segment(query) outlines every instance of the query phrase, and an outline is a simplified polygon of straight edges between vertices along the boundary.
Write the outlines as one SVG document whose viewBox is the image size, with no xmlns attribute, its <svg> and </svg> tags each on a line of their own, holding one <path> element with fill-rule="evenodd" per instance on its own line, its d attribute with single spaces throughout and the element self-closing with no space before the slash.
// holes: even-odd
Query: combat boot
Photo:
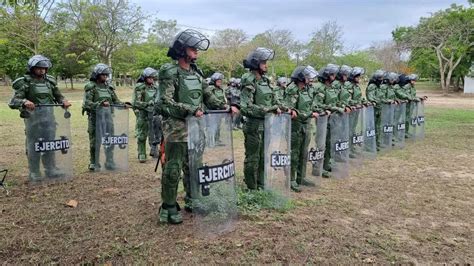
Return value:
<svg viewBox="0 0 474 266">
<path fill-rule="evenodd" d="M 295 192 L 301 192 L 301 190 L 299 186 L 296 181 L 291 181 L 291 186 L 290 184 L 291 189 Z"/>
<path fill-rule="evenodd" d="M 30 172 L 28 177 L 31 182 L 36 182 L 41 181 L 42 177 L 40 173 L 38 172 Z"/>
<path fill-rule="evenodd" d="M 55 167 L 54 168 L 48 169 L 45 170 L 45 175 L 49 178 L 57 178 L 64 177 L 65 175 L 65 173 L 59 169 Z"/>
<path fill-rule="evenodd" d="M 113 161 L 109 161 L 105 163 L 105 168 L 108 170 L 114 170 L 116 169 L 116 165 Z"/>
<path fill-rule="evenodd" d="M 145 163 L 146 161 L 146 155 L 144 154 L 139 154 L 138 157 L 140 163 Z"/>
<path fill-rule="evenodd" d="M 306 179 L 303 179 L 299 182 L 297 183 L 304 186 L 314 187 L 317 185 L 313 182 Z"/>
<path fill-rule="evenodd" d="M 322 174 L 322 177 L 325 178 L 330 178 L 331 176 L 331 175 L 330 171 L 328 171 L 324 170 Z"/>
<path fill-rule="evenodd" d="M 161 223 L 178 224 L 182 223 L 182 217 L 179 211 L 178 211 L 177 207 L 169 207 L 165 209 L 162 205 L 162 207 L 160 207 L 159 216 L 159 222 Z"/>
<path fill-rule="evenodd" d="M 150 151 L 149 155 L 153 157 L 153 158 L 157 158 L 158 154 L 157 153 L 157 146 L 156 144 L 152 144 L 150 147 Z"/>
</svg>

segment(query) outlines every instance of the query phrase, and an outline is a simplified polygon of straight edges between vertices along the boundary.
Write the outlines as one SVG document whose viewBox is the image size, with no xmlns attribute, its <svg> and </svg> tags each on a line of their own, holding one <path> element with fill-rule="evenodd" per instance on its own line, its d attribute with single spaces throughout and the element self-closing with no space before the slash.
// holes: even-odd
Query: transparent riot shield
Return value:
<svg viewBox="0 0 474 266">
<path fill-rule="evenodd" d="M 70 113 L 59 105 L 52 104 L 50 105 L 40 105 L 35 107 L 34 111 L 29 112 L 28 118 L 25 118 L 26 136 L 27 153 L 29 169 L 29 182 L 36 183 L 60 181 L 64 181 L 73 178 L 72 164 L 71 143 L 70 138 L 71 134 L 70 125 Z"/>
<path fill-rule="evenodd" d="M 192 117 L 187 118 L 189 167 L 190 173 L 190 186 L 194 219 L 193 222 L 198 233 L 220 233 L 226 231 L 231 230 L 238 214 L 234 159 L 233 154 L 232 129 L 232 118 L 229 112 L 218 112 L 214 113 L 209 113 L 200 118 Z M 216 125 L 220 125 L 220 145 L 216 145 L 215 139 Z"/>
<path fill-rule="evenodd" d="M 393 140 L 394 144 L 394 147 L 400 148 L 404 148 L 405 146 L 405 135 L 406 123 L 405 125 L 406 119 L 406 102 L 402 102 L 394 106 L 394 136 Z"/>
<path fill-rule="evenodd" d="M 305 174 L 305 178 L 310 181 L 313 181 L 317 187 L 320 187 L 321 181 L 321 176 L 323 164 L 325 147 L 323 142 L 318 146 L 317 138 L 318 134 L 321 135 L 321 121 L 325 122 L 323 126 L 324 126 L 324 136 L 325 138 L 327 123 L 327 116 L 324 116 L 316 118 L 311 118 L 306 125 L 305 129 L 306 133 L 303 147 L 303 151 L 301 155 L 300 161 L 303 162 L 302 170 Z M 321 149 L 321 144 L 324 146 Z"/>
<path fill-rule="evenodd" d="M 392 147 L 392 141 L 394 129 L 394 120 L 393 122 L 394 114 L 394 105 L 390 104 L 383 104 L 382 107 L 381 112 L 380 135 L 380 151 L 386 151 L 391 149 Z"/>
<path fill-rule="evenodd" d="M 331 171 L 332 175 L 336 178 L 343 178 L 348 177 L 349 171 L 349 116 L 347 113 L 334 113 L 330 115 L 329 121 L 331 136 L 330 135 L 331 153 L 330 151 L 331 159 Z"/>
<path fill-rule="evenodd" d="M 425 126 L 424 107 L 424 101 L 422 100 L 417 103 L 417 113 L 416 117 L 417 125 L 416 138 L 417 140 L 421 140 L 424 139 L 425 131 Z"/>
<path fill-rule="evenodd" d="M 96 171 L 128 171 L 128 156 L 129 130 L 129 110 L 123 105 L 113 105 L 108 107 L 99 107 L 96 111 L 96 134 L 95 157 Z"/>
<path fill-rule="evenodd" d="M 364 150 L 364 132 L 365 134 L 364 121 L 365 112 L 364 108 L 358 108 L 350 112 L 349 115 L 350 139 L 349 145 L 350 143 L 350 149 L 349 154 L 350 162 L 351 166 L 356 168 L 361 166 L 363 160 Z"/>
<path fill-rule="evenodd" d="M 365 132 L 364 139 L 364 158 L 374 159 L 376 157 L 377 153 L 376 140 L 375 117 L 374 106 L 370 105 L 365 108 L 364 123 Z"/>
<path fill-rule="evenodd" d="M 270 114 L 265 115 L 264 144 L 264 170 L 265 180 L 264 185 L 265 189 L 271 191 L 277 196 L 276 199 L 281 199 L 281 204 L 283 206 L 289 197 L 290 191 L 290 185 L 291 163 L 290 157 L 291 149 L 291 119 L 289 114 L 282 114 L 280 115 Z M 280 203 L 275 203 L 279 205 Z"/>
<path fill-rule="evenodd" d="M 324 155 L 326 147 L 326 136 L 327 130 L 328 116 L 324 114 L 319 116 L 319 117 L 311 120 L 311 127 L 313 130 L 311 133 L 311 140 L 308 146 L 308 150 L 306 154 L 307 158 L 304 158 L 307 160 L 307 164 L 311 164 L 311 168 L 309 165 L 307 166 L 311 171 L 311 175 L 307 172 L 307 177 L 312 175 L 318 177 L 322 176 L 324 161 Z"/>
<path fill-rule="evenodd" d="M 406 124 L 408 124 L 408 128 L 404 129 L 408 131 L 406 135 L 407 135 L 408 139 L 414 140 L 417 134 L 418 128 L 417 106 L 417 102 L 412 101 L 411 100 L 407 106 L 407 109 L 409 109 L 409 112 L 407 112 L 407 117 L 405 118 L 409 119 Z"/>
</svg>

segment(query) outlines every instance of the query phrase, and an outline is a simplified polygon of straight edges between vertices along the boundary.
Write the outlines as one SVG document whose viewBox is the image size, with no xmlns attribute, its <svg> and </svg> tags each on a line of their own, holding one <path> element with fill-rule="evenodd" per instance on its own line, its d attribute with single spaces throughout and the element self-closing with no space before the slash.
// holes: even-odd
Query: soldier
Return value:
<svg viewBox="0 0 474 266">
<path fill-rule="evenodd" d="M 383 133 L 379 130 L 381 123 L 381 108 L 382 104 L 385 100 L 385 95 L 380 88 L 386 71 L 380 70 L 376 70 L 372 77 L 369 81 L 366 91 L 367 100 L 373 104 L 375 108 L 374 107 L 375 113 L 375 120 L 376 136 L 377 150 L 379 150 L 381 134 Z"/>
<path fill-rule="evenodd" d="M 204 101 L 210 104 L 207 107 L 211 110 L 217 110 L 228 109 L 229 107 L 227 104 L 227 99 L 225 91 L 222 85 L 224 77 L 223 73 L 215 72 L 210 78 L 210 83 L 208 87 L 204 91 Z M 214 127 L 215 137 L 215 141 L 217 145 L 221 145 L 220 136 L 220 132 L 221 120 L 215 125 L 211 125 Z"/>
<path fill-rule="evenodd" d="M 336 80 L 331 84 L 332 86 L 333 87 L 339 90 L 339 105 L 344 108 L 347 107 L 351 107 L 350 101 L 351 99 L 351 95 L 350 91 L 352 87 L 352 83 L 348 81 L 348 78 L 352 70 L 352 68 L 346 65 L 342 65 L 339 70 L 336 76 Z"/>
<path fill-rule="evenodd" d="M 178 224 L 182 222 L 182 217 L 179 206 L 176 200 L 178 185 L 182 172 L 184 172 L 184 182 L 186 193 L 186 210 L 191 211 L 191 194 L 189 182 L 189 172 L 187 138 L 186 117 L 191 116 L 202 117 L 207 106 L 218 106 L 218 102 L 212 102 L 216 97 L 204 97 L 203 92 L 207 86 L 202 73 L 195 63 L 197 59 L 199 50 L 204 51 L 208 49 L 210 42 L 205 36 L 195 30 L 187 29 L 177 34 L 169 48 L 167 56 L 178 62 L 176 63 L 163 65 L 160 70 L 159 77 L 159 86 L 160 94 L 159 103 L 154 107 L 163 117 L 163 129 L 166 155 L 161 182 L 162 188 L 162 203 L 159 213 L 159 221 L 163 223 Z M 238 112 L 237 107 L 231 106 L 232 112 Z"/>
<path fill-rule="evenodd" d="M 160 129 L 160 125 L 156 125 L 156 123 L 162 124 L 160 120 L 155 118 L 154 114 L 154 103 L 158 93 L 158 87 L 155 83 L 155 81 L 158 77 L 158 72 L 154 69 L 149 67 L 144 69 L 144 70 L 137 82 L 134 91 L 132 99 L 132 105 L 135 110 L 137 119 L 135 131 L 136 131 L 138 150 L 138 158 L 140 163 L 146 162 L 146 143 L 147 135 L 150 148 L 150 156 L 156 156 L 157 152 L 157 145 L 161 142 L 160 132 L 154 132 L 158 129 Z"/>
<path fill-rule="evenodd" d="M 406 95 L 406 99 L 410 102 L 406 109 L 406 118 L 405 127 L 406 125 L 405 132 L 405 138 L 409 138 L 413 135 L 411 131 L 409 131 L 411 124 L 411 120 L 413 109 L 409 107 L 413 104 L 415 104 L 420 101 L 420 99 L 416 97 L 416 90 L 414 86 L 418 78 L 419 77 L 415 74 L 411 74 L 407 76 L 402 80 L 400 80 L 400 86 L 402 86 L 400 92 L 403 92 L 404 95 Z"/>
<path fill-rule="evenodd" d="M 241 89 L 240 86 L 240 78 L 231 78 L 230 87 L 229 85 L 228 94 L 228 102 L 232 105 L 240 106 Z M 239 113 L 233 117 L 233 128 L 234 130 L 241 129 L 242 127 L 242 115 Z"/>
<path fill-rule="evenodd" d="M 390 104 L 395 104 L 397 103 L 396 99 L 397 101 L 394 85 L 398 83 L 399 76 L 397 73 L 393 72 L 386 72 L 384 76 L 382 84 L 380 87 L 381 92 L 384 96 L 384 98 L 383 103 Z"/>
<path fill-rule="evenodd" d="M 28 60 L 27 67 L 27 72 L 24 76 L 17 79 L 13 82 L 12 86 L 14 90 L 14 94 L 9 103 L 10 109 L 18 109 L 22 112 L 20 116 L 26 119 L 25 111 L 34 111 L 37 104 L 62 104 L 65 109 L 72 105 L 64 97 L 59 90 L 55 78 L 47 74 L 52 65 L 49 59 L 41 55 L 35 55 Z M 29 180 L 34 181 L 41 180 L 40 165 L 40 159 L 41 157 L 45 170 L 45 175 L 49 177 L 58 177 L 62 176 L 55 163 L 55 157 L 53 152 L 46 152 L 42 155 L 39 153 L 29 154 Z M 55 130 L 55 122 L 53 114 L 46 114 L 47 116 L 41 123 L 37 123 L 37 128 L 31 128 L 27 131 L 34 133 L 44 130 L 51 129 L 49 133 L 54 140 Z M 33 150 L 30 145 L 34 145 L 34 142 L 29 141 L 27 136 L 26 144 L 28 150 Z"/>
<path fill-rule="evenodd" d="M 348 80 L 351 84 L 351 85 L 348 89 L 349 94 L 350 92 L 350 96 L 349 105 L 351 106 L 362 107 L 362 105 L 365 105 L 369 102 L 363 97 L 361 89 L 359 85 L 361 77 L 365 72 L 365 69 L 361 67 L 354 67 L 351 72 L 349 76 Z"/>
<path fill-rule="evenodd" d="M 368 103 L 366 99 L 362 96 L 362 92 L 359 84 L 361 76 L 365 73 L 364 69 L 360 67 L 354 67 L 351 71 L 348 78 L 348 83 L 349 81 L 351 85 L 347 86 L 347 93 L 349 94 L 349 98 L 347 102 L 348 105 L 355 110 L 354 108 L 360 108 Z M 359 117 L 356 113 L 351 113 L 350 120 L 351 132 L 355 131 Z M 349 155 L 351 158 L 355 158 L 355 152 L 356 150 L 351 141 L 351 150 Z"/>
<path fill-rule="evenodd" d="M 278 98 L 280 102 L 284 102 L 283 101 L 285 97 L 285 90 L 287 86 L 287 78 L 285 77 L 279 77 L 277 80 L 277 85 L 274 91 L 274 92 Z"/>
<path fill-rule="evenodd" d="M 340 90 L 337 89 L 338 85 L 332 86 L 332 83 L 336 80 L 336 75 L 339 71 L 339 66 L 333 64 L 329 64 L 321 70 L 318 77 L 319 80 L 324 87 L 324 102 L 322 106 L 323 108 L 332 112 L 337 112 L 341 113 L 350 111 L 350 108 L 345 108 L 340 106 L 340 102 L 339 98 Z M 322 176 L 326 178 L 331 177 L 331 151 L 332 147 L 330 142 L 331 132 L 331 128 L 329 122 L 328 125 L 326 139 L 326 146 L 324 158 L 324 163 Z"/>
<path fill-rule="evenodd" d="M 318 113 L 313 109 L 313 96 L 311 90 L 310 84 L 313 79 L 317 77 L 317 73 L 312 66 L 298 66 L 293 72 L 291 76 L 291 82 L 285 93 L 285 101 L 288 107 L 296 112 L 296 116 L 293 117 L 291 125 L 291 189 L 296 192 L 301 192 L 299 185 L 310 186 L 314 186 L 316 184 L 306 179 L 306 171 L 304 171 L 304 164 L 306 164 L 306 160 L 302 160 L 307 143 L 304 141 L 308 137 L 307 134 L 306 129 L 308 121 L 311 117 L 318 117 Z"/>
<path fill-rule="evenodd" d="M 85 86 L 84 99 L 82 109 L 82 113 L 86 112 L 88 116 L 88 129 L 90 145 L 90 163 L 88 169 L 91 171 L 99 170 L 101 167 L 98 160 L 98 154 L 96 154 L 96 111 L 101 106 L 108 107 L 112 104 L 120 104 L 122 103 L 118 98 L 115 92 L 115 88 L 107 81 L 112 72 L 111 68 L 107 65 L 99 62 L 94 68 L 91 74 L 89 82 Z M 105 168 L 108 170 L 112 170 L 116 168 L 113 159 L 112 149 L 106 149 L 106 159 Z M 107 127 L 112 127 L 112 117 L 107 117 Z"/>
<path fill-rule="evenodd" d="M 244 142 L 245 150 L 244 173 L 244 180 L 248 188 L 252 190 L 264 188 L 264 118 L 267 113 L 274 113 L 281 114 L 281 112 L 286 110 L 273 92 L 274 91 L 270 84 L 270 80 L 264 75 L 267 71 L 267 61 L 274 59 L 274 51 L 263 47 L 259 47 L 249 53 L 246 59 L 243 61 L 244 67 L 249 69 L 250 71 L 242 76 L 241 112 L 247 118 L 243 130 L 245 139 Z"/>
</svg>

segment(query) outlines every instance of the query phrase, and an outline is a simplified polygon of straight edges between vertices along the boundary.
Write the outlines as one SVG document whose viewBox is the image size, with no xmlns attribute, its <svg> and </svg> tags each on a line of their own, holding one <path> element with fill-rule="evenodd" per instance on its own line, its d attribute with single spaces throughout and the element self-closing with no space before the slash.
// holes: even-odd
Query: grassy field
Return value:
<svg viewBox="0 0 474 266">
<path fill-rule="evenodd" d="M 135 138 L 130 141 L 130 171 L 126 173 L 96 174 L 87 172 L 88 156 L 87 119 L 80 114 L 82 90 L 66 91 L 65 95 L 72 100 L 72 135 L 75 179 L 67 183 L 31 187 L 26 183 L 27 163 L 24 153 L 24 125 L 16 112 L 5 105 L 12 93 L 8 88 L 0 88 L 0 168 L 7 167 L 10 171 L 7 180 L 10 196 L 0 189 L 0 262 L 7 264 L 44 263 L 183 263 L 215 264 L 240 263 L 321 263 L 327 264 L 384 263 L 472 263 L 474 259 L 474 184 L 474 100 L 455 94 L 447 98 L 432 90 L 421 93 L 430 97 L 426 107 L 426 137 L 424 141 L 411 143 L 403 150 L 395 150 L 364 163 L 363 167 L 351 172 L 351 177 L 343 180 L 325 179 L 319 189 L 304 189 L 303 193 L 293 194 L 293 204 L 285 212 L 258 208 L 243 208 L 233 231 L 221 235 L 203 236 L 197 232 L 190 214 L 184 213 L 184 224 L 177 226 L 157 225 L 157 212 L 160 201 L 160 173 L 153 173 L 154 161 L 138 164 Z M 238 178 L 241 183 L 244 150 L 242 132 L 235 132 L 234 141 Z M 131 100 L 131 89 L 123 88 L 118 91 L 121 100 Z M 68 208 L 65 204 L 70 198 L 79 202 L 76 208 Z M 135 118 L 131 114 L 130 131 L 134 128 Z"/>
</svg>

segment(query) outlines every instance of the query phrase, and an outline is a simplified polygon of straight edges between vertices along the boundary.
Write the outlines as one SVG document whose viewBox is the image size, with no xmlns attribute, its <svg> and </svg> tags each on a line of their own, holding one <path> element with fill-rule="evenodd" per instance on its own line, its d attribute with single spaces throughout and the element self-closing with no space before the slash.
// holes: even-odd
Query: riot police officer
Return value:
<svg viewBox="0 0 474 266">
<path fill-rule="evenodd" d="M 267 71 L 267 61 L 274 59 L 274 51 L 267 48 L 259 47 L 249 53 L 247 57 L 243 62 L 244 67 L 250 70 L 242 76 L 241 112 L 247 118 L 243 128 L 244 136 L 245 155 L 244 168 L 244 180 L 248 188 L 252 190 L 259 188 L 264 189 L 264 118 L 267 113 L 275 113 L 279 114 L 286 110 L 275 94 L 269 79 L 264 75 Z"/>
<path fill-rule="evenodd" d="M 65 109 L 72 105 L 64 97 L 58 89 L 56 80 L 51 76 L 47 74 L 48 70 L 52 67 L 51 61 L 43 55 L 35 55 L 28 60 L 27 67 L 27 72 L 24 76 L 17 79 L 13 82 L 12 86 L 14 90 L 14 94 L 9 103 L 9 107 L 13 109 L 18 109 L 23 112 L 21 116 L 25 116 L 25 111 L 33 111 L 37 105 L 46 104 L 62 104 Z M 40 171 L 40 160 L 41 158 L 45 169 L 45 175 L 48 177 L 60 177 L 62 174 L 56 166 L 55 161 L 55 157 L 53 152 L 45 152 L 42 156 L 40 153 L 28 154 L 29 164 L 29 181 L 39 181 L 42 177 Z M 43 130 L 48 130 L 50 135 L 54 138 L 56 125 L 55 124 L 54 115 L 46 113 L 41 122 L 35 124 L 35 128 L 30 128 L 27 130 L 33 134 Z M 34 145 L 34 141 L 28 141 L 28 139 L 34 139 L 34 136 L 27 136 L 26 144 L 28 150 L 34 150 L 29 146 Z"/>
<path fill-rule="evenodd" d="M 155 83 L 155 81 L 158 77 L 158 72 L 152 68 L 148 67 L 145 68 L 138 81 L 134 89 L 132 100 L 132 105 L 135 110 L 137 119 L 135 131 L 136 131 L 138 150 L 138 156 L 139 162 L 144 163 L 146 160 L 146 139 L 148 138 L 150 149 L 150 155 L 155 156 L 157 152 L 157 146 L 161 140 L 160 132 L 154 132 L 162 127 L 159 125 L 155 125 L 156 122 L 162 124 L 160 120 L 155 118 L 153 114 L 154 112 L 154 106 L 155 100 L 158 94 L 158 87 Z"/>
<path fill-rule="evenodd" d="M 375 108 L 374 107 L 375 113 L 375 118 L 376 136 L 377 150 L 379 150 L 381 138 L 382 134 L 380 130 L 381 124 L 381 105 L 385 100 L 385 96 L 384 92 L 380 88 L 386 71 L 380 70 L 376 70 L 369 81 L 366 91 L 367 100 L 373 104 L 374 104 Z"/>
<path fill-rule="evenodd" d="M 107 64 L 99 63 L 94 68 L 91 74 L 89 81 L 84 88 L 84 99 L 82 109 L 82 113 L 86 112 L 88 116 L 88 129 L 90 145 L 90 163 L 88 169 L 91 171 L 99 170 L 101 167 L 98 160 L 98 154 L 96 154 L 96 112 L 99 107 L 108 107 L 114 104 L 123 104 L 118 98 L 115 92 L 115 88 L 109 83 L 109 77 L 112 73 L 111 69 Z M 106 159 L 105 168 L 108 170 L 112 170 L 116 167 L 113 158 L 112 149 L 106 149 Z M 108 129 L 113 126 L 112 117 L 108 117 L 106 121 Z"/>
<path fill-rule="evenodd" d="M 186 116 L 202 117 L 207 106 L 220 106 L 212 98 L 204 97 L 204 91 L 207 86 L 202 72 L 195 63 L 198 57 L 198 51 L 204 51 L 208 49 L 210 42 L 203 34 L 194 30 L 188 29 L 178 33 L 169 48 L 167 56 L 178 62 L 162 65 L 159 74 L 159 86 L 160 96 L 159 101 L 155 108 L 163 117 L 163 129 L 165 145 L 165 161 L 161 181 L 162 191 L 161 195 L 162 203 L 159 213 L 159 221 L 165 223 L 178 224 L 182 222 L 182 217 L 177 200 L 177 194 L 178 184 L 183 172 L 186 195 L 186 209 L 192 211 L 189 175 Z M 236 107 L 232 107 L 233 112 L 237 111 Z"/>
</svg>

